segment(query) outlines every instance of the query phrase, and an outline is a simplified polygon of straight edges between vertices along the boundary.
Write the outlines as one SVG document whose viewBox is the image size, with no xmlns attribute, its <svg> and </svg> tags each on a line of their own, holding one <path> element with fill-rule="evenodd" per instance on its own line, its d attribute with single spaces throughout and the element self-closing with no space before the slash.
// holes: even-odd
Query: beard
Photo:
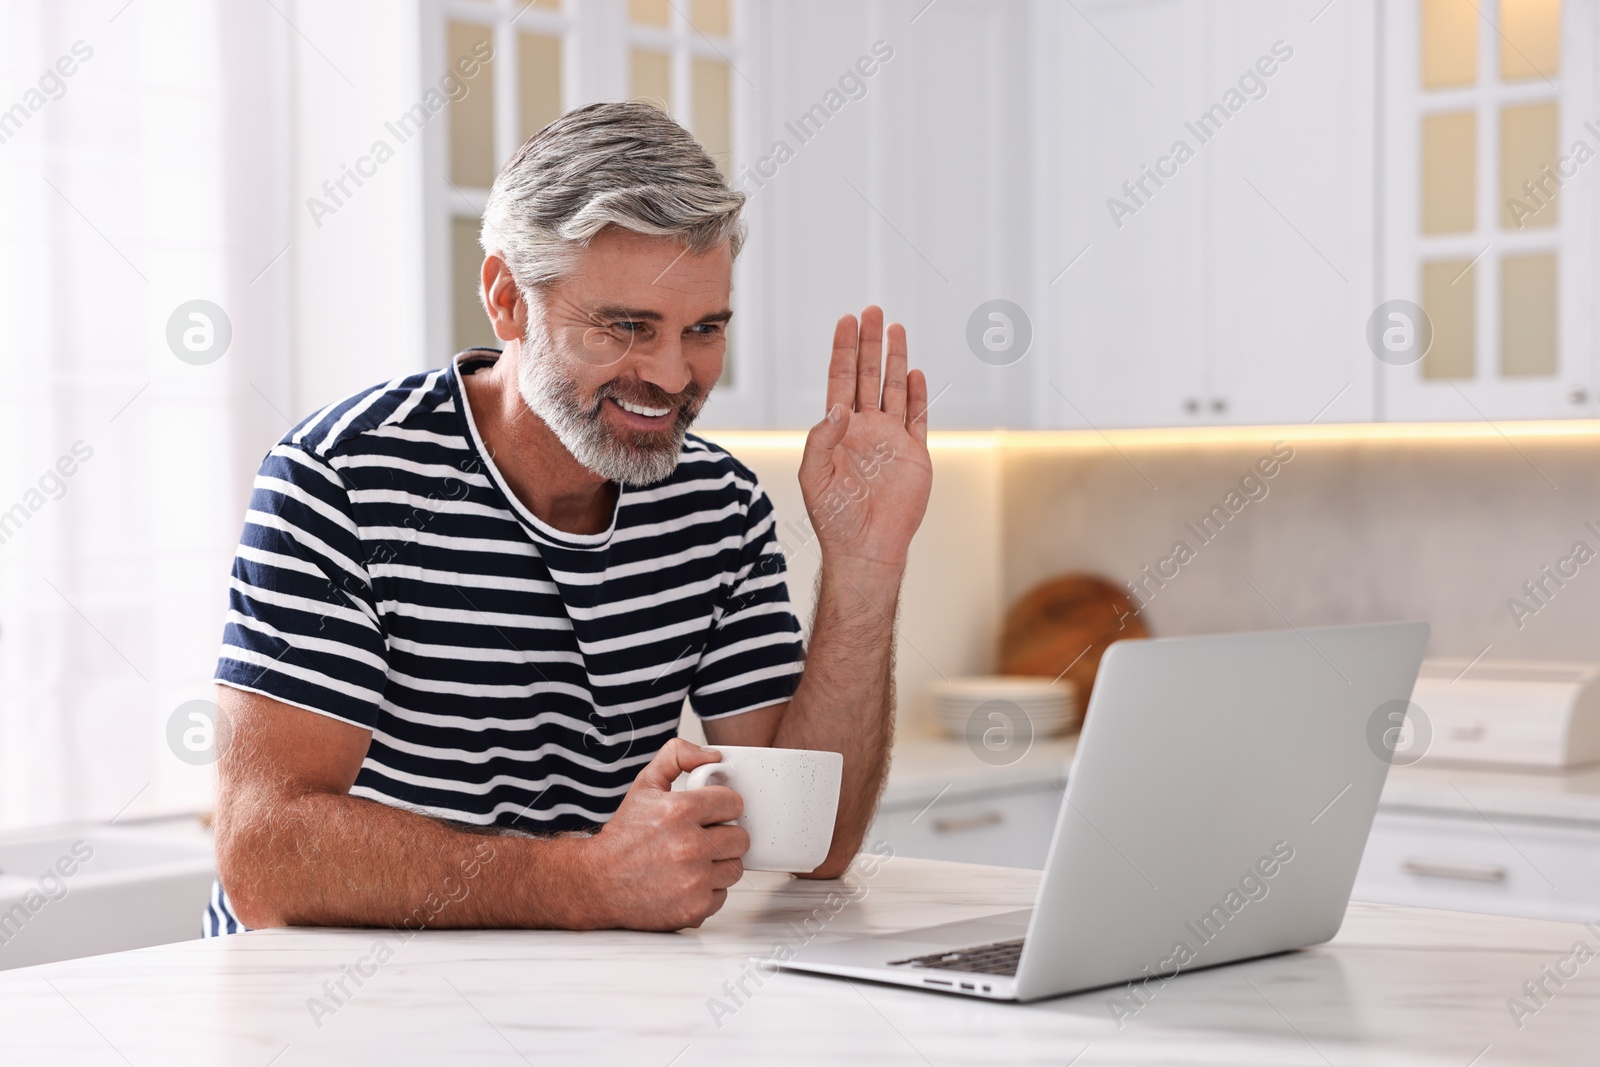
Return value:
<svg viewBox="0 0 1600 1067">
<path fill-rule="evenodd" d="M 687 432 L 704 404 L 707 392 L 694 382 L 675 395 L 643 381 L 625 383 L 617 378 L 601 384 L 587 402 L 580 396 L 576 382 L 560 373 L 560 358 L 552 345 L 540 346 L 534 343 L 534 324 L 530 321 L 518 365 L 518 387 L 525 404 L 545 423 L 580 464 L 601 477 L 629 486 L 645 486 L 664 480 L 676 469 Z M 615 429 L 608 425 L 600 409 L 607 398 L 653 407 L 671 407 L 677 412 L 672 425 L 657 431 Z"/>
</svg>

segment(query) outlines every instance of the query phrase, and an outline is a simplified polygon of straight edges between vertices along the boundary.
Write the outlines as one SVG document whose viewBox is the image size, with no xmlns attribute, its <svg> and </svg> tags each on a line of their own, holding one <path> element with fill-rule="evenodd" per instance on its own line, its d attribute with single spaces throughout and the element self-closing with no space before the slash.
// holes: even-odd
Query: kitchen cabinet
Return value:
<svg viewBox="0 0 1600 1067">
<path fill-rule="evenodd" d="M 1216 6 L 1189 0 L 1042 6 L 1040 34 L 1061 46 L 1061 60 L 1038 70 L 1043 165 L 1036 200 L 1045 242 L 1062 261 L 1084 248 L 1082 260 L 1044 288 L 1044 331 L 1052 375 L 1050 423 L 1063 427 L 1362 421 L 1372 418 L 1373 358 L 1363 338 L 1372 302 L 1374 26 L 1372 5 L 1286 5 L 1257 0 Z"/>
<path fill-rule="evenodd" d="M 933 803 L 911 803 L 881 808 L 867 839 L 889 843 L 895 855 L 1012 867 L 1043 869 L 1063 795 L 1060 785 L 1047 783 L 1017 788 L 948 795 Z"/>
<path fill-rule="evenodd" d="M 752 94 L 754 154 L 770 161 L 741 186 L 748 193 L 754 291 L 735 291 L 740 308 L 751 307 L 752 328 L 741 336 L 754 347 L 736 355 L 735 375 L 757 375 L 761 403 L 707 408 L 719 425 L 809 427 L 823 415 L 826 365 L 835 321 L 873 301 L 906 327 L 914 365 L 927 373 L 934 424 L 943 429 L 1028 425 L 1034 354 L 1012 363 L 980 361 L 966 341 L 968 321 L 981 303 L 997 297 L 1028 304 L 1029 264 L 1027 68 L 1009 60 L 1027 49 L 1027 7 L 962 0 L 862 4 L 830 0 L 817 5 L 760 5 L 757 46 L 761 92 Z M 819 106 L 833 111 L 820 125 L 814 117 Z"/>
<path fill-rule="evenodd" d="M 1426 761 L 1390 771 L 1352 893 L 1355 900 L 1543 919 L 1590 922 L 1600 916 L 1600 766 L 1558 774 L 1488 770 Z M 994 768 L 975 760 L 961 741 L 909 735 L 896 742 L 889 783 L 868 840 L 888 842 L 899 856 L 1041 869 L 1047 856 L 1076 745 L 1076 737 L 1039 742 L 1015 765 Z"/>
<path fill-rule="evenodd" d="M 1558 39 L 1526 24 L 1511 28 L 1515 43 L 1483 21 L 1483 30 L 1460 38 L 1458 70 L 1450 77 L 1434 76 L 1416 58 L 1428 51 L 1417 0 L 1384 4 L 1382 33 L 1385 40 L 1382 113 L 1382 294 L 1421 306 L 1431 337 L 1430 350 L 1380 366 L 1380 415 L 1392 420 L 1588 418 L 1598 414 L 1594 286 L 1600 202 L 1589 170 L 1600 147 L 1597 14 L 1593 4 L 1560 5 Z"/>
<path fill-rule="evenodd" d="M 1359 900 L 1570 921 L 1593 921 L 1600 912 L 1600 823 L 1571 823 L 1495 818 L 1492 824 L 1480 815 L 1403 810 L 1380 810 L 1364 853 L 1353 894 Z"/>
</svg>

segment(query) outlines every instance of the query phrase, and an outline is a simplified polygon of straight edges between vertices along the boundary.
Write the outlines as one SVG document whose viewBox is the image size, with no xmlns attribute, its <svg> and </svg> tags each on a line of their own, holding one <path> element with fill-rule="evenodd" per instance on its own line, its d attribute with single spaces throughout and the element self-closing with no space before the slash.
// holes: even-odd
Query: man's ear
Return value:
<svg viewBox="0 0 1600 1067">
<path fill-rule="evenodd" d="M 509 268 L 500 256 L 492 254 L 485 258 L 481 271 L 481 294 L 492 327 L 497 338 L 505 341 L 520 340 L 526 335 L 527 309 Z"/>
</svg>

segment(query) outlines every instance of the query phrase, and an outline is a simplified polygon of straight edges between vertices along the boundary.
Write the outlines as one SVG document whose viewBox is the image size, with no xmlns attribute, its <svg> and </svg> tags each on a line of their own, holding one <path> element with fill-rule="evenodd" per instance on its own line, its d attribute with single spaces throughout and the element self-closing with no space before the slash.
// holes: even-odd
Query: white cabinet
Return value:
<svg viewBox="0 0 1600 1067">
<path fill-rule="evenodd" d="M 1059 43 L 1061 60 L 1038 70 L 1043 154 L 1037 192 L 1042 239 L 1061 265 L 1085 248 L 1080 261 L 1044 288 L 1054 424 L 1067 427 L 1367 420 L 1372 414 L 1373 359 L 1363 337 L 1372 296 L 1374 18 L 1371 4 L 1334 5 L 1310 23 L 1315 7 L 1254 0 L 1217 6 L 1192 0 L 1157 0 L 1151 3 L 1102 2 L 1040 8 L 1042 37 Z"/>
<path fill-rule="evenodd" d="M 1480 816 L 1428 811 L 1379 810 L 1352 894 L 1359 900 L 1590 923 L 1600 914 L 1600 825 L 1494 817 L 1492 824 Z"/>
<path fill-rule="evenodd" d="M 1396 0 L 1383 7 L 1383 130 L 1382 293 L 1385 300 L 1407 300 L 1425 309 L 1433 341 L 1429 353 L 1380 367 L 1380 417 L 1389 420 L 1477 420 L 1593 417 L 1600 409 L 1596 393 L 1597 330 L 1594 306 L 1596 237 L 1600 230 L 1600 195 L 1590 170 L 1600 145 L 1597 13 L 1593 3 L 1559 6 L 1559 58 L 1548 75 L 1504 70 L 1502 37 L 1484 15 L 1482 32 L 1462 38 L 1466 72 L 1430 83 L 1416 58 L 1426 52 L 1418 0 Z M 1543 54 L 1522 30 L 1514 59 Z"/>
<path fill-rule="evenodd" d="M 1026 425 L 1032 355 L 1015 366 L 993 366 L 974 357 L 965 340 L 968 319 L 981 302 L 1000 297 L 1024 303 L 1028 280 L 1027 157 L 1029 141 L 1026 70 L 1007 59 L 1027 48 L 1026 7 L 966 0 L 825 3 L 759 5 L 757 92 L 749 94 L 754 114 L 752 155 L 773 158 L 782 144 L 786 161 L 765 166 L 772 177 L 748 184 L 751 239 L 746 254 L 759 260 L 760 293 L 735 292 L 736 301 L 760 317 L 746 337 L 760 366 L 763 413 L 709 409 L 721 425 L 810 426 L 823 416 L 826 367 L 837 317 L 874 302 L 907 328 L 913 364 L 929 376 L 933 425 L 943 429 Z"/>
<path fill-rule="evenodd" d="M 868 840 L 888 842 L 898 856 L 1042 869 L 1062 801 L 1064 783 L 1037 783 L 1017 788 L 946 794 L 929 803 L 930 797 L 883 807 L 868 833 Z"/>
</svg>

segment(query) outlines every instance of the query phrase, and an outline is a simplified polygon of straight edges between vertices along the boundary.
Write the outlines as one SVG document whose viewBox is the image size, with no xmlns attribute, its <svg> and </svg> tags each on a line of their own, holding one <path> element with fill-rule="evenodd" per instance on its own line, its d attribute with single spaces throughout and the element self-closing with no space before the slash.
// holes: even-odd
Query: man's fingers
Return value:
<svg viewBox="0 0 1600 1067">
<path fill-rule="evenodd" d="M 882 386 L 882 407 L 887 414 L 901 417 L 906 413 L 908 355 L 905 329 L 900 323 L 889 324 L 887 332 L 887 358 Z"/>
<path fill-rule="evenodd" d="M 854 405 L 856 393 L 858 324 L 854 315 L 846 315 L 837 320 L 829 366 L 826 396 L 826 403 L 830 410 L 836 405 L 848 410 Z"/>
<path fill-rule="evenodd" d="M 717 890 L 725 890 L 738 882 L 742 877 L 744 870 L 742 862 L 738 859 L 715 861 L 712 866 L 712 887 Z"/>
<path fill-rule="evenodd" d="M 685 816 L 698 826 L 703 828 L 730 821 L 739 817 L 743 810 L 743 800 L 737 792 L 728 786 L 710 785 L 704 787 L 685 791 L 678 795 Z"/>
<path fill-rule="evenodd" d="M 881 308 L 871 305 L 862 311 L 857 359 L 855 401 L 857 409 L 862 411 L 877 410 L 880 406 L 880 397 L 882 389 L 883 315 Z"/>
<path fill-rule="evenodd" d="M 637 776 L 634 783 L 635 788 L 642 786 L 666 791 L 670 790 L 674 781 L 683 773 L 694 769 L 704 764 L 720 761 L 721 753 L 700 747 L 682 738 L 675 737 L 669 740 Z"/>
<path fill-rule="evenodd" d="M 907 377 L 907 426 L 916 439 L 925 444 L 927 440 L 928 428 L 928 416 L 927 412 L 929 400 L 926 376 L 922 370 L 912 370 Z"/>
</svg>

